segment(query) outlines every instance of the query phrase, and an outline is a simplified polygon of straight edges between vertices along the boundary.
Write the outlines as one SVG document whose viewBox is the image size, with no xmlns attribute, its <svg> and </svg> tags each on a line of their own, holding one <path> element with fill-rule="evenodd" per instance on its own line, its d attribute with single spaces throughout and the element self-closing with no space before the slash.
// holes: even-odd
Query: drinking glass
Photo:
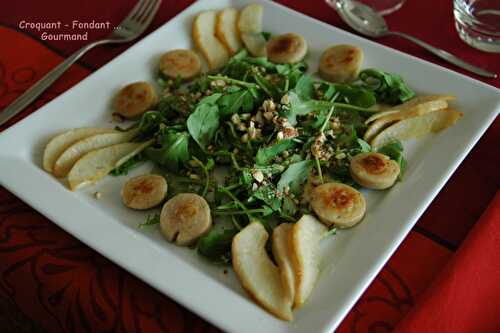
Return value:
<svg viewBox="0 0 500 333">
<path fill-rule="evenodd" d="M 484 51 L 491 52 L 500 52 L 500 0 L 454 0 L 454 9 L 455 25 L 461 39 L 471 46 Z"/>
</svg>

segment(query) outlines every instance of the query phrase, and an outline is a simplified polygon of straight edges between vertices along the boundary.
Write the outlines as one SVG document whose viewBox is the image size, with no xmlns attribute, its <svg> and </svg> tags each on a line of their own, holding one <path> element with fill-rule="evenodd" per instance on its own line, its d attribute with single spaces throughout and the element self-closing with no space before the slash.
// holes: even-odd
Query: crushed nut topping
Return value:
<svg viewBox="0 0 500 333">
<path fill-rule="evenodd" d="M 253 178 L 259 183 L 261 183 L 264 179 L 264 175 L 261 170 L 257 170 L 252 173 Z"/>
</svg>

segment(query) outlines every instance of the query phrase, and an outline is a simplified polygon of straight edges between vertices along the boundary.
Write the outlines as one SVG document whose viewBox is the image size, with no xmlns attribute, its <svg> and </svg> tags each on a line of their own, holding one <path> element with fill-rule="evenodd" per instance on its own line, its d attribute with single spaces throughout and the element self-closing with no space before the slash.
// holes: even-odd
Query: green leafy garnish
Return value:
<svg viewBox="0 0 500 333">
<path fill-rule="evenodd" d="M 127 175 L 129 171 L 139 166 L 145 162 L 146 158 L 146 156 L 142 153 L 140 153 L 136 155 L 129 159 L 124 163 L 110 172 L 111 175 L 116 176 Z"/>
<path fill-rule="evenodd" d="M 231 258 L 231 245 L 233 237 L 237 234 L 239 230 L 234 228 L 226 229 L 219 231 L 215 229 L 211 229 L 208 234 L 200 238 L 197 244 L 197 252 L 202 256 L 215 263 L 226 264 L 230 262 Z"/>
<path fill-rule="evenodd" d="M 261 148 L 257 151 L 256 160 L 256 165 L 266 165 L 274 158 L 286 150 L 294 147 L 295 143 L 291 139 L 287 139 L 279 142 L 271 146 L 267 147 Z"/>
<path fill-rule="evenodd" d="M 235 234 L 253 220 L 263 224 L 268 232 L 272 232 L 272 225 L 286 221 L 294 222 L 310 209 L 302 196 L 305 183 L 331 180 L 357 186 L 350 173 L 350 160 L 359 153 L 376 151 L 387 155 L 400 165 L 402 175 L 406 164 L 401 143 L 395 141 L 376 150 L 362 139 L 367 127 L 365 122 L 375 110 L 376 103 L 399 104 L 413 97 L 414 93 L 399 76 L 376 69 L 363 70 L 355 82 L 339 84 L 318 80 L 306 73 L 307 64 L 302 62 L 291 64 L 275 64 L 265 57 L 252 57 L 245 49 L 233 56 L 219 72 L 201 76 L 190 81 L 170 80 L 159 76 L 158 80 L 164 90 L 155 109 L 145 112 L 139 121 L 132 125 L 139 133 L 132 141 L 154 143 L 143 152 L 111 172 L 116 175 L 125 174 L 146 159 L 160 167 L 169 184 L 168 197 L 187 192 L 197 193 L 204 197 L 210 206 L 213 217 L 223 217 L 233 225 L 229 228 L 215 227 L 198 241 L 197 252 L 212 262 L 229 263 L 231 259 L 231 243 Z M 159 223 L 159 214 L 149 216 L 140 227 Z M 325 237 L 335 234 L 336 230 L 331 228 Z M 216 166 L 226 169 L 220 176 Z M 262 33 L 265 38 L 271 37 L 268 33 Z"/>
<path fill-rule="evenodd" d="M 215 94 L 205 98 L 205 99 L 200 102 L 193 113 L 187 118 L 187 127 L 191 136 L 199 145 L 204 150 L 211 142 L 219 126 L 219 111 L 218 106 L 214 103 L 220 98 L 220 94 Z"/>
<path fill-rule="evenodd" d="M 183 164 L 189 160 L 190 154 L 188 149 L 189 141 L 189 134 L 186 132 L 178 132 L 171 130 L 167 130 L 165 133 L 159 134 L 156 144 L 146 149 L 144 153 L 147 158 L 155 162 L 168 170 L 176 172 L 180 170 Z"/>
<path fill-rule="evenodd" d="M 153 225 L 159 224 L 160 222 L 160 214 L 156 213 L 157 214 L 153 214 L 147 215 L 146 220 L 146 221 L 138 225 L 138 228 L 142 228 L 147 227 Z"/>
<path fill-rule="evenodd" d="M 377 149 L 377 152 L 388 156 L 399 164 L 400 169 L 400 173 L 397 179 L 401 180 L 404 174 L 406 167 L 407 162 L 403 154 L 404 148 L 400 141 L 395 140 Z"/>
<path fill-rule="evenodd" d="M 246 89 L 239 89 L 232 93 L 224 95 L 218 101 L 219 110 L 221 117 L 228 117 L 235 113 L 244 112 L 249 112 L 253 110 L 254 106 L 254 98 L 250 90 Z"/>
<path fill-rule="evenodd" d="M 309 175 L 310 170 L 313 165 L 313 160 L 305 160 L 303 161 L 297 162 L 289 165 L 287 169 L 283 172 L 277 185 L 278 191 L 283 192 L 286 187 L 288 187 L 290 193 L 299 194 L 301 185 L 306 181 Z"/>
<path fill-rule="evenodd" d="M 362 83 L 363 87 L 374 92 L 376 95 L 378 102 L 386 103 L 392 105 L 400 104 L 414 97 L 415 93 L 408 87 L 399 75 L 387 73 L 383 71 L 375 69 L 367 69 L 360 72 L 359 77 Z"/>
</svg>

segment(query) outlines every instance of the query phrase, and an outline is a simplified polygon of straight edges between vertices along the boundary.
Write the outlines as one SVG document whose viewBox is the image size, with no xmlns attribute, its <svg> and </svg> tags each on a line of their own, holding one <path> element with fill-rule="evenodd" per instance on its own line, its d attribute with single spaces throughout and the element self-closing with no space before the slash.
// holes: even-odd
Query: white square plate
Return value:
<svg viewBox="0 0 500 333">
<path fill-rule="evenodd" d="M 248 0 L 201 0 L 67 92 L 24 120 L 0 134 L 0 183 L 65 230 L 154 287 L 223 329 L 235 332 L 331 332 L 339 323 L 400 243 L 455 169 L 500 111 L 500 91 L 477 81 L 340 30 L 271 2 L 264 1 L 264 29 L 273 33 L 297 32 L 304 35 L 311 47 L 307 60 L 314 72 L 321 51 L 332 44 L 346 43 L 358 45 L 365 51 L 365 67 L 373 67 L 400 74 L 419 93 L 452 93 L 458 97 L 457 106 L 465 115 L 455 126 L 439 134 L 405 145 L 408 164 L 405 179 L 387 192 L 365 192 L 369 210 L 363 222 L 353 229 L 343 231 L 322 243 L 323 267 L 318 283 L 307 305 L 295 313 L 295 319 L 291 324 L 277 320 L 252 302 L 242 290 L 233 273 L 223 274 L 223 268 L 211 265 L 188 249 L 176 247 L 163 240 L 156 226 L 142 231 L 135 226 L 144 220 L 144 214 L 123 208 L 118 193 L 124 178 L 107 177 L 95 187 L 80 192 L 72 192 L 41 169 L 41 154 L 48 138 L 65 129 L 88 126 L 110 126 L 110 97 L 125 83 L 138 80 L 152 80 L 159 55 L 169 49 L 191 47 L 191 22 L 196 13 L 209 8 L 219 9 L 228 6 L 242 7 Z M 103 193 L 102 200 L 96 200 L 92 195 L 96 190 Z M 146 165 L 129 176 L 143 172 L 152 166 Z"/>
</svg>

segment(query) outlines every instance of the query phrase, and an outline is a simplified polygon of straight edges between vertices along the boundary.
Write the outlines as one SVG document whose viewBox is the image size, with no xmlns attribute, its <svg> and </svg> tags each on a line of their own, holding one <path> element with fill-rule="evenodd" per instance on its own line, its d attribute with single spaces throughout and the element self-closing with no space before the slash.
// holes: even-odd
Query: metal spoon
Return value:
<svg viewBox="0 0 500 333">
<path fill-rule="evenodd" d="M 389 31 L 386 23 L 383 17 L 370 7 L 354 0 L 325 0 L 329 5 L 336 9 L 342 19 L 351 27 L 356 31 L 364 35 L 371 37 L 380 37 L 392 35 L 401 37 L 409 40 L 419 45 L 439 57 L 459 67 L 479 75 L 490 78 L 496 78 L 497 74 L 485 70 L 470 64 L 443 50 L 434 47 L 414 37 L 399 32 Z"/>
</svg>

